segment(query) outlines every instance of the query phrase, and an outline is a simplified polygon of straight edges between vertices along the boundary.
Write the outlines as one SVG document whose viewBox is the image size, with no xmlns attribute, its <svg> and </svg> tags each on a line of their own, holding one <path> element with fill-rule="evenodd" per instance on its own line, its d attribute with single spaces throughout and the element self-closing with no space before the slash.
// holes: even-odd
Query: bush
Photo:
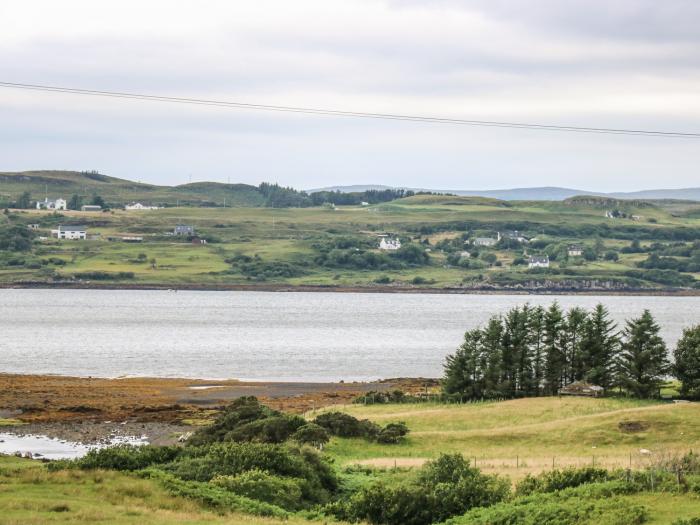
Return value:
<svg viewBox="0 0 700 525">
<path fill-rule="evenodd" d="M 190 498 L 210 507 L 226 511 L 233 511 L 262 516 L 273 516 L 279 518 L 287 518 L 290 514 L 278 506 L 236 494 L 224 488 L 211 483 L 183 481 L 168 473 L 153 468 L 142 472 L 142 476 L 156 480 L 169 492 L 174 495 Z"/>
<path fill-rule="evenodd" d="M 402 422 L 397 423 L 390 423 L 380 430 L 376 436 L 376 440 L 378 443 L 389 444 L 396 444 L 402 441 L 409 431 L 408 427 Z"/>
<path fill-rule="evenodd" d="M 115 272 L 93 271 L 89 271 L 87 272 L 76 273 L 72 275 L 75 279 L 88 280 L 115 280 L 130 279 L 134 278 L 134 272 Z"/>
<path fill-rule="evenodd" d="M 302 493 L 300 485 L 303 480 L 292 478 L 285 478 L 273 475 L 266 471 L 253 469 L 234 476 L 219 476 L 212 479 L 211 483 L 234 493 L 281 507 L 287 510 L 297 510 L 301 509 Z"/>
<path fill-rule="evenodd" d="M 380 427 L 368 420 L 359 420 L 351 415 L 340 412 L 327 412 L 316 417 L 314 423 L 324 428 L 332 435 L 340 437 L 364 437 L 373 438 L 380 432 Z"/>
<path fill-rule="evenodd" d="M 181 480 L 205 482 L 220 476 L 237 476 L 252 470 L 265 471 L 272 475 L 288 478 L 298 478 L 303 500 L 308 503 L 324 503 L 338 487 L 337 479 L 328 462 L 315 451 L 307 447 L 300 448 L 288 445 L 257 443 L 217 443 L 212 445 L 195 447 L 186 447 L 181 455 L 174 461 L 160 467 Z"/>
<path fill-rule="evenodd" d="M 305 444 L 320 448 L 329 441 L 330 437 L 325 428 L 313 423 L 308 423 L 298 429 L 290 438 L 300 444 Z"/>
<path fill-rule="evenodd" d="M 170 462 L 177 458 L 183 449 L 176 447 L 144 446 L 126 445 L 127 444 L 91 450 L 83 457 L 76 460 L 66 460 L 49 463 L 47 467 L 51 470 L 74 467 L 82 469 L 108 469 L 120 471 L 132 471 L 144 469 L 151 466 Z"/>
<path fill-rule="evenodd" d="M 548 471 L 536 476 L 527 475 L 518 485 L 516 489 L 516 494 L 521 496 L 528 495 L 535 493 L 546 493 L 553 492 L 567 488 L 576 487 L 588 483 L 596 483 L 609 480 L 610 478 L 608 470 L 589 467 L 580 469 L 570 468 L 559 470 Z"/>
<path fill-rule="evenodd" d="M 330 509 L 337 517 L 354 521 L 366 520 L 373 524 L 400 525 L 425 525 L 441 521 L 453 516 L 461 514 L 474 507 L 491 505 L 505 499 L 509 493 L 509 483 L 494 476 L 483 475 L 459 454 L 442 456 L 423 467 L 415 480 L 392 486 L 380 482 L 363 489 L 345 503 L 332 506 Z"/>
<path fill-rule="evenodd" d="M 193 445 L 198 445 L 229 441 L 244 442 L 281 443 L 285 441 L 307 422 L 299 416 L 289 415 L 271 409 L 260 404 L 256 397 L 240 397 L 224 409 L 210 426 L 201 428 L 187 442 Z"/>
</svg>

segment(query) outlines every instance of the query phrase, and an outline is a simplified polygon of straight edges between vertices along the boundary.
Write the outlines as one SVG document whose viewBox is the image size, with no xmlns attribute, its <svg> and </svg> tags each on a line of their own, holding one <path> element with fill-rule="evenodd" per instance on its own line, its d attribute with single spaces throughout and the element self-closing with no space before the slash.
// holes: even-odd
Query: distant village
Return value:
<svg viewBox="0 0 700 525">
<path fill-rule="evenodd" d="M 523 247 L 524 264 L 530 269 L 550 267 L 550 259 L 548 255 L 528 254 L 528 244 L 537 238 L 529 238 L 517 230 L 496 231 L 494 236 L 477 236 L 464 240 L 464 248 L 460 253 L 460 258 L 469 259 L 475 251 L 481 248 L 495 248 L 501 243 L 516 244 Z M 102 240 L 101 234 L 90 234 L 86 225 L 78 224 L 62 224 L 51 230 L 51 237 L 60 240 Z M 194 226 L 186 224 L 175 224 L 171 231 L 163 232 L 162 235 L 186 238 L 193 244 L 198 245 L 208 244 L 206 239 L 198 236 Z M 389 252 L 396 252 L 402 248 L 401 239 L 396 235 L 388 233 L 378 234 L 377 250 Z M 68 202 L 62 198 L 51 200 L 48 197 L 36 203 L 36 209 L 56 212 L 68 210 Z M 138 243 L 143 242 L 143 236 L 137 235 L 111 235 L 105 240 L 115 242 Z M 141 211 L 156 210 L 160 207 L 137 202 L 133 202 L 122 207 L 126 211 Z M 568 246 L 567 255 L 572 258 L 583 257 L 584 253 L 584 246 L 573 244 Z M 81 205 L 76 211 L 85 212 L 100 212 L 106 209 L 100 204 L 93 203 Z M 627 217 L 617 210 L 606 210 L 605 217 L 613 219 Z M 39 224 L 30 224 L 28 228 L 38 230 Z M 360 206 L 368 206 L 367 202 L 362 202 Z M 430 253 L 431 249 L 426 247 L 425 251 Z M 634 220 L 639 218 L 635 216 L 630 216 Z M 47 238 L 39 237 L 39 241 Z"/>
</svg>

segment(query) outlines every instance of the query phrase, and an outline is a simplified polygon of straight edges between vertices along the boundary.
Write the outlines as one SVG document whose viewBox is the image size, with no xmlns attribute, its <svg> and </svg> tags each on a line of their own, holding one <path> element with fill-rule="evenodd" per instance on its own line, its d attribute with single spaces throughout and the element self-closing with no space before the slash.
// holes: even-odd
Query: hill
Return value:
<svg viewBox="0 0 700 525">
<path fill-rule="evenodd" d="M 262 206 L 265 202 L 265 197 L 256 186 L 244 184 L 228 184 L 212 182 L 201 182 L 172 186 L 162 186 L 132 181 L 109 176 L 95 172 L 85 172 L 48 170 L 46 171 L 0 172 L 0 201 L 12 201 L 24 192 L 29 192 L 34 200 L 42 200 L 47 195 L 50 199 L 60 197 L 67 199 L 74 194 L 84 196 L 99 195 L 109 203 L 117 205 L 137 201 L 145 203 L 161 205 L 199 205 L 220 206 L 224 204 L 235 206 Z"/>
<path fill-rule="evenodd" d="M 424 192 L 443 193 L 464 196 L 477 196 L 505 200 L 553 200 L 558 201 L 581 195 L 589 195 L 619 199 L 648 200 L 669 199 L 691 201 L 700 201 L 700 188 L 664 189 L 656 189 L 626 192 L 615 192 L 607 193 L 560 187 L 540 187 L 485 190 L 449 190 L 385 186 L 379 185 L 354 185 L 350 186 L 337 186 L 308 190 L 309 194 L 324 191 L 338 191 L 344 193 L 372 190 L 403 189 L 418 192 Z"/>
</svg>

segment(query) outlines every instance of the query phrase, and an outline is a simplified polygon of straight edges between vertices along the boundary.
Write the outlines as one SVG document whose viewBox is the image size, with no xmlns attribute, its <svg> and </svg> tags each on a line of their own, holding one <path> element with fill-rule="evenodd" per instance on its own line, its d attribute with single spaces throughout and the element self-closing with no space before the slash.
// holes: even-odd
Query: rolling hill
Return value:
<svg viewBox="0 0 700 525">
<path fill-rule="evenodd" d="M 44 171 L 10 172 L 0 172 L 0 202 L 13 200 L 26 191 L 36 200 L 43 200 L 44 196 L 51 198 L 63 197 L 67 199 L 74 194 L 85 196 L 97 194 L 110 203 L 121 204 L 136 201 L 152 204 L 167 204 L 224 205 L 224 199 L 227 205 L 236 206 L 263 206 L 265 199 L 256 186 L 244 184 L 227 184 L 215 182 L 199 182 L 174 186 L 162 186 L 131 181 L 93 172 L 84 172 L 48 170 Z"/>
<path fill-rule="evenodd" d="M 460 196 L 469 196 L 484 197 L 505 200 L 553 200 L 557 201 L 581 195 L 588 195 L 628 200 L 632 199 L 637 200 L 642 199 L 653 200 L 666 199 L 700 201 L 700 188 L 662 189 L 656 189 L 626 192 L 615 192 L 607 193 L 560 187 L 540 187 L 485 190 L 455 190 L 397 187 L 378 185 L 352 185 L 348 186 L 337 186 L 308 190 L 309 193 L 324 191 L 338 191 L 342 193 L 359 192 L 369 190 L 404 189 L 419 192 L 426 192 L 447 193 Z"/>
</svg>

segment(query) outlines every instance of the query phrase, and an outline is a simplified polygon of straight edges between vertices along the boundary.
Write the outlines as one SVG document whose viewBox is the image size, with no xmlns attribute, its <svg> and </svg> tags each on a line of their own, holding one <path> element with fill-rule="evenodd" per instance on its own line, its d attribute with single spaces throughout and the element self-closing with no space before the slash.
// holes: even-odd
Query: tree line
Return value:
<svg viewBox="0 0 700 525">
<path fill-rule="evenodd" d="M 669 359 L 667 346 L 659 334 L 660 328 L 649 311 L 645 309 L 640 317 L 628 320 L 620 331 L 604 306 L 600 303 L 590 312 L 578 307 L 565 311 L 555 302 L 548 308 L 526 305 L 513 308 L 503 316 L 494 316 L 482 327 L 467 331 L 462 344 L 455 353 L 447 357 L 444 366 L 443 388 L 446 394 L 457 395 L 466 399 L 511 398 L 532 396 L 557 395 L 560 389 L 574 382 L 583 381 L 602 387 L 606 392 L 617 391 L 641 398 L 653 398 L 660 396 L 660 389 L 668 376 L 674 376 L 682 382 L 681 394 L 690 398 L 700 398 L 700 326 L 686 329 L 674 352 L 674 363 Z"/>
</svg>

